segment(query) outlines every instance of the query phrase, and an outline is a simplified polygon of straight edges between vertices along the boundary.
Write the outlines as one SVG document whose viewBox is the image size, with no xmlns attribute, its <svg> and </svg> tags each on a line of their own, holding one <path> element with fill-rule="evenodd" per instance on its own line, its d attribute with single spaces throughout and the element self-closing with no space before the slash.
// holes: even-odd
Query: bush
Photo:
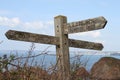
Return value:
<svg viewBox="0 0 120 80">
<path fill-rule="evenodd" d="M 51 67 L 46 68 L 44 64 L 44 59 L 43 57 L 42 64 L 37 64 L 37 61 L 36 63 L 35 58 L 42 55 L 46 55 L 48 53 L 47 49 L 50 47 L 47 48 L 39 54 L 35 55 L 32 54 L 33 50 L 34 50 L 35 46 L 33 43 L 32 46 L 31 45 L 29 52 L 28 50 L 28 55 L 24 57 L 22 56 L 18 56 L 17 52 L 15 56 L 15 53 L 14 55 L 12 54 L 8 56 L 9 55 L 4 55 L 1 57 L 0 58 L 0 80 L 57 80 L 58 76 L 57 69 L 57 63 L 55 64 L 51 64 Z M 87 60 L 86 63 L 82 63 L 81 58 L 83 56 L 76 55 L 76 56 L 71 58 L 71 66 L 70 64 L 71 68 L 70 67 L 71 71 L 71 76 L 72 80 L 74 80 L 76 70 L 78 69 L 82 66 L 84 66 L 85 67 L 87 63 Z M 80 78 L 79 80 L 81 80 Z"/>
</svg>

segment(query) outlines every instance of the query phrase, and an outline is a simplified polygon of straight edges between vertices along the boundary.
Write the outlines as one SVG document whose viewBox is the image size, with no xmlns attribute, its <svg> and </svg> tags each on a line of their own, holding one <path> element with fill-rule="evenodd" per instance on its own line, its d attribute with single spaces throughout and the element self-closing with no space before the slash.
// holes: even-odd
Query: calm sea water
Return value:
<svg viewBox="0 0 120 80">
<path fill-rule="evenodd" d="M 80 59 L 81 62 L 83 63 L 87 61 L 88 61 L 86 67 L 87 70 L 90 70 L 94 63 L 98 61 L 100 58 L 105 57 L 114 57 L 120 59 L 120 53 L 118 52 L 70 52 L 70 60 L 71 62 L 76 59 L 78 60 L 78 57 L 74 57 L 77 56 L 82 56 Z M 47 66 L 45 67 L 51 66 L 51 65 L 56 63 L 56 59 L 55 52 L 53 51 L 42 51 L 44 52 L 38 51 L 32 51 L 30 56 L 38 55 L 40 55 L 34 58 L 34 63 L 37 62 L 37 64 L 43 64 L 43 66 Z M 0 57 L 4 57 L 2 56 L 6 54 L 8 56 L 12 54 L 18 56 L 18 57 L 22 56 L 23 57 L 28 56 L 28 53 L 30 52 L 26 51 L 16 51 L 18 50 L 10 51 L 12 50 L 7 51 L 3 50 L 5 51 L 0 51 Z M 31 60 L 30 61 L 31 63 Z"/>
</svg>

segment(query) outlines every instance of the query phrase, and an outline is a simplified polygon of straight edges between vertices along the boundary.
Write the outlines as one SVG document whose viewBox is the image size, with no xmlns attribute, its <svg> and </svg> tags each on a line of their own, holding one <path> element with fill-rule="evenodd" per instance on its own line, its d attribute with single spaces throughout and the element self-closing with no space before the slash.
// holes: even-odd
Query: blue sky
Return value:
<svg viewBox="0 0 120 80">
<path fill-rule="evenodd" d="M 19 41 L 8 40 L 5 36 L 5 32 L 11 29 L 12 30 L 26 31 L 29 32 L 41 34 L 52 35 L 54 36 L 54 17 L 58 15 L 62 15 L 67 16 L 68 22 L 78 21 L 86 19 L 93 18 L 100 16 L 104 16 L 107 20 L 108 22 L 105 28 L 100 30 L 93 31 L 81 33 L 77 33 L 75 34 L 69 35 L 69 39 L 70 38 L 81 40 L 96 42 L 101 42 L 104 46 L 103 52 L 104 51 L 119 51 L 120 47 L 120 42 L 119 44 L 120 39 L 119 35 L 120 33 L 119 28 L 120 30 L 120 25 L 119 21 L 120 17 L 120 1 L 118 0 L 73 0 L 1 0 L 0 3 L 0 41 L 4 41 L 0 44 L 0 50 L 28 50 L 31 44 L 32 43 L 27 42 L 23 42 Z M 42 50 L 46 48 L 48 46 L 50 46 L 51 45 L 37 44 L 36 45 L 36 50 Z M 55 50 L 55 46 L 51 46 L 50 49 L 54 51 Z M 69 49 L 72 50 L 81 50 L 83 49 L 71 48 Z"/>
</svg>

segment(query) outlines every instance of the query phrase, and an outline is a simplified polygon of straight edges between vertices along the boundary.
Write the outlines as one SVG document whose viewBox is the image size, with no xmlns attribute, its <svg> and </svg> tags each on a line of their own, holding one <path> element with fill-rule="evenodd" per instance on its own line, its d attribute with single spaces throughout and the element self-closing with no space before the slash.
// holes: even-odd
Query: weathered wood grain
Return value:
<svg viewBox="0 0 120 80">
<path fill-rule="evenodd" d="M 87 49 L 98 50 L 102 50 L 103 49 L 103 45 L 100 43 L 91 42 L 79 40 L 69 39 L 69 46 L 71 47 L 80 48 Z"/>
<path fill-rule="evenodd" d="M 81 21 L 73 22 L 65 24 L 64 25 L 65 29 L 64 30 L 64 34 L 68 34 L 73 33 L 83 32 L 95 30 L 104 28 L 107 22 L 107 20 L 103 17 L 96 17 L 98 18 L 89 19 Z"/>
<path fill-rule="evenodd" d="M 69 51 L 69 45 L 68 34 L 64 34 L 64 28 L 63 24 L 66 23 L 67 23 L 67 18 L 64 16 L 63 16 L 59 15 L 61 16 L 56 16 L 54 19 L 55 26 L 54 24 L 55 28 L 55 36 L 58 37 L 59 37 L 60 43 L 59 47 L 57 44 L 56 49 L 57 59 L 58 65 L 58 69 L 59 75 L 57 80 L 70 80 L 70 66 Z"/>
<path fill-rule="evenodd" d="M 5 34 L 8 39 L 15 40 L 23 41 L 30 42 L 40 43 L 47 44 L 59 45 L 59 38 L 51 36 L 41 34 L 37 34 L 26 32 L 18 31 L 12 30 L 10 30 L 5 33 L 7 34 Z"/>
</svg>

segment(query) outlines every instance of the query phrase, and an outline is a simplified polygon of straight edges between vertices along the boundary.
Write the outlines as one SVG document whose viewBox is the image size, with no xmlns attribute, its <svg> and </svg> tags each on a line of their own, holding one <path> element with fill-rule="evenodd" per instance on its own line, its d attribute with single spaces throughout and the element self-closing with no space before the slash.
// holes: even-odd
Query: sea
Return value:
<svg viewBox="0 0 120 80">
<path fill-rule="evenodd" d="M 28 57 L 30 58 L 29 63 L 29 65 L 37 65 L 48 68 L 49 67 L 55 65 L 56 61 L 56 52 L 54 51 L 34 51 L 18 50 L 0 50 L 0 58 L 3 58 L 5 54 L 6 56 L 7 54 L 7 58 L 10 58 L 11 55 L 14 55 L 16 59 L 17 58 L 23 58 L 21 59 L 23 63 L 25 63 L 23 62 L 27 59 L 25 58 Z M 120 59 L 120 52 L 118 51 L 101 51 L 103 52 L 99 51 L 101 52 L 97 51 L 80 51 L 82 52 L 78 51 L 74 52 L 76 51 L 70 51 L 70 62 L 71 64 L 75 61 L 82 64 L 81 65 L 81 66 L 86 67 L 86 68 L 89 72 L 92 67 L 100 58 L 105 57 L 112 57 Z"/>
</svg>

